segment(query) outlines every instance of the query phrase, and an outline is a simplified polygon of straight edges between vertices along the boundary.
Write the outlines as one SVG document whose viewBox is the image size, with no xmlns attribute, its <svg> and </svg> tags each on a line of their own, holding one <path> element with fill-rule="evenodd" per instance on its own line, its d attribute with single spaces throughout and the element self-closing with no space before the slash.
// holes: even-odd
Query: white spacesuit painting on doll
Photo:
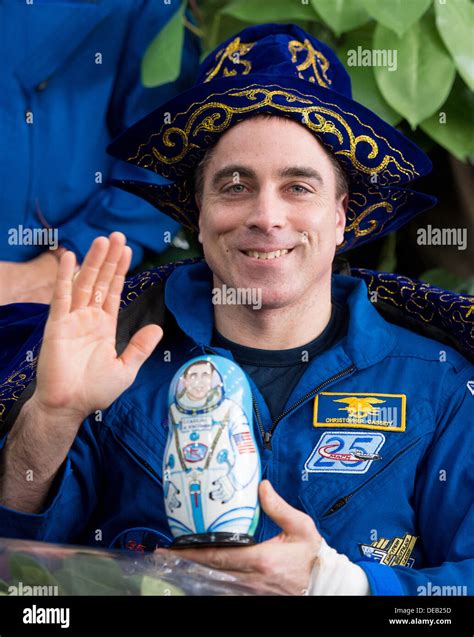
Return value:
<svg viewBox="0 0 474 637">
<path fill-rule="evenodd" d="M 180 368 L 171 382 L 168 400 L 168 437 L 163 464 L 165 505 L 169 525 L 175 539 L 174 546 L 230 544 L 253 544 L 253 536 L 258 520 L 258 486 L 261 476 L 259 455 L 252 428 L 252 398 L 249 384 L 243 372 L 236 363 L 219 356 L 210 355 L 194 358 Z"/>
</svg>

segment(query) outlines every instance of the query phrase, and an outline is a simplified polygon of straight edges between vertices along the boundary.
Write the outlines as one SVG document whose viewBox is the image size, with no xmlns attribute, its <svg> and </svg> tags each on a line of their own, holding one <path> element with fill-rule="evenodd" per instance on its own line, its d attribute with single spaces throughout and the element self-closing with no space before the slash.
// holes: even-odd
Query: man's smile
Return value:
<svg viewBox="0 0 474 637">
<path fill-rule="evenodd" d="M 269 251 L 255 250 L 240 250 L 244 255 L 250 258 L 260 260 L 269 260 L 282 258 L 292 252 L 293 248 L 283 248 Z"/>
</svg>

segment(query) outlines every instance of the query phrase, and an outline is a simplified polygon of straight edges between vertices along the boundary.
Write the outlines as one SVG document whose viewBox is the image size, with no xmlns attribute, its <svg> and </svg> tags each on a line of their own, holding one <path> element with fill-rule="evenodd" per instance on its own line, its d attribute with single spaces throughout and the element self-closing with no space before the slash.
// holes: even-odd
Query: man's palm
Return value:
<svg viewBox="0 0 474 637">
<path fill-rule="evenodd" d="M 65 253 L 61 260 L 38 364 L 36 399 L 44 409 L 62 411 L 84 417 L 96 410 L 106 408 L 132 383 L 141 365 L 149 356 L 161 338 L 162 330 L 158 325 L 148 325 L 136 333 L 121 356 L 117 356 L 115 345 L 117 318 L 124 281 L 131 259 L 131 249 L 125 245 L 125 236 L 120 233 L 113 233 L 110 238 L 100 237 L 94 241 L 78 274 L 74 279 L 75 259 L 71 252 Z"/>
</svg>

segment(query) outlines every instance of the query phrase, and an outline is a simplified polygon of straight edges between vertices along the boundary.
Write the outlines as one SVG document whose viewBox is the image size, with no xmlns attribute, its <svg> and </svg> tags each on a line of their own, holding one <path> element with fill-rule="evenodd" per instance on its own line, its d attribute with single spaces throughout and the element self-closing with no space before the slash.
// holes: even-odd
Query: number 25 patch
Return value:
<svg viewBox="0 0 474 637">
<path fill-rule="evenodd" d="M 364 432 L 331 431 L 326 431 L 321 437 L 305 464 L 304 469 L 309 472 L 350 473 L 366 473 L 373 462 L 382 458 L 379 452 L 385 441 L 385 437 L 382 433 Z"/>
</svg>

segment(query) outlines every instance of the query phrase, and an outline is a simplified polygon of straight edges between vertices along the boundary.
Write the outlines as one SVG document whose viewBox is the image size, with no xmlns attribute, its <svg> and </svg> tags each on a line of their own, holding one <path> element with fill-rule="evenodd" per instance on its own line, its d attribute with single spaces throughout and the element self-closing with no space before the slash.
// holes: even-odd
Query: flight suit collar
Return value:
<svg viewBox="0 0 474 637">
<path fill-rule="evenodd" d="M 333 275 L 332 282 L 332 297 L 346 306 L 349 312 L 347 334 L 337 351 L 341 366 L 353 364 L 358 369 L 367 368 L 383 359 L 395 346 L 396 339 L 393 328 L 379 314 L 369 299 L 366 285 L 364 281 L 347 276 Z M 214 315 L 212 301 L 212 272 L 205 261 L 179 267 L 170 275 L 165 287 L 165 304 L 172 313 L 182 331 L 201 347 L 210 345 L 214 326 Z"/>
</svg>

